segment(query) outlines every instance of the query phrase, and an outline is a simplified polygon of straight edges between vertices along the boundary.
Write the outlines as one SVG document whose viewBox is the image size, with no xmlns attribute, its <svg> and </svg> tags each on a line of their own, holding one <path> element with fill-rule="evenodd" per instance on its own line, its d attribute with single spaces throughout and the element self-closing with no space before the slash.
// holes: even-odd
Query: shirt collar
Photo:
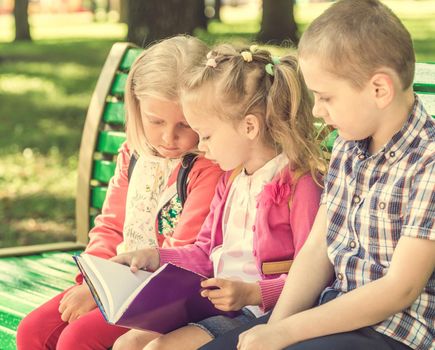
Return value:
<svg viewBox="0 0 435 350">
<path fill-rule="evenodd" d="M 242 171 L 240 175 L 241 178 L 245 178 L 250 181 L 251 184 L 263 184 L 268 182 L 272 180 L 276 174 L 286 166 L 289 162 L 287 157 L 284 153 L 280 153 L 280 154 L 270 160 L 252 174 L 248 175 L 245 171 Z"/>
<path fill-rule="evenodd" d="M 403 155 L 415 140 L 421 131 L 428 117 L 428 115 L 417 95 L 414 95 L 415 97 L 414 103 L 411 111 L 406 121 L 402 127 L 377 153 L 372 155 L 373 158 L 383 155 L 390 164 L 394 163 L 397 159 L 401 159 Z M 368 154 L 369 139 L 363 139 L 365 140 L 355 141 L 356 146 L 359 154 L 369 155 Z"/>
</svg>

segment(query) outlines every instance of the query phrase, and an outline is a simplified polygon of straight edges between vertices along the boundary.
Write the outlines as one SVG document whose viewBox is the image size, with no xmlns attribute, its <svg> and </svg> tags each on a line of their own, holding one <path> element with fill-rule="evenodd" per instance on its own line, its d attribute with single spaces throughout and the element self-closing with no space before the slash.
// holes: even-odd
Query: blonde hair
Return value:
<svg viewBox="0 0 435 350">
<path fill-rule="evenodd" d="M 313 175 L 314 179 L 318 179 L 319 173 L 326 171 L 326 163 L 319 145 L 316 139 L 316 132 L 312 111 L 312 102 L 301 74 L 298 69 L 298 64 L 296 58 L 290 55 L 281 57 L 278 63 L 267 50 L 253 50 L 243 49 L 239 51 L 229 45 L 221 45 L 212 50 L 207 56 L 208 60 L 203 65 L 196 68 L 188 75 L 183 87 L 183 94 L 196 99 L 199 104 L 201 97 L 200 89 L 207 93 L 213 92 L 212 105 L 207 107 L 219 117 L 237 123 L 249 114 L 255 115 L 260 123 L 260 138 L 266 144 L 287 155 L 296 180 L 302 175 L 309 172 Z"/>
<path fill-rule="evenodd" d="M 169 38 L 154 44 L 145 50 L 134 62 L 127 78 L 125 90 L 126 125 L 127 142 L 131 150 L 143 154 L 156 153 L 146 139 L 142 121 L 139 100 L 144 97 L 152 97 L 177 102 L 179 99 L 180 87 L 180 83 L 183 79 L 182 76 L 194 66 L 199 63 L 206 53 L 208 49 L 205 43 L 193 37 L 185 35 Z"/>
<path fill-rule="evenodd" d="M 342 0 L 333 4 L 321 15 L 312 22 L 301 38 L 298 49 L 300 57 L 320 57 L 326 64 L 326 68 L 332 73 L 351 82 L 354 87 L 361 89 L 381 66 L 393 69 L 399 76 L 403 90 L 409 88 L 413 81 L 415 66 L 415 56 L 411 36 L 398 17 L 386 6 L 377 0 Z"/>
</svg>

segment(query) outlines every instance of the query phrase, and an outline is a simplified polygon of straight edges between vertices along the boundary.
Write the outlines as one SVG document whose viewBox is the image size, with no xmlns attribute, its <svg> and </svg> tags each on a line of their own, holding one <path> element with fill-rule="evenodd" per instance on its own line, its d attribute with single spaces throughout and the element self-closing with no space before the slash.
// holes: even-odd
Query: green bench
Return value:
<svg viewBox="0 0 435 350">
<path fill-rule="evenodd" d="M 89 230 L 93 225 L 94 218 L 101 210 L 107 190 L 107 184 L 114 173 L 118 148 L 125 139 L 124 128 L 124 106 L 123 102 L 124 88 L 128 71 L 134 60 L 143 51 L 127 43 L 117 43 L 112 48 L 102 70 L 90 103 L 82 136 L 79 158 L 77 195 L 76 200 L 76 241 L 32 246 L 0 249 L 0 350 L 12 350 L 16 348 L 15 343 L 16 329 L 21 319 L 32 310 L 71 285 L 77 272 L 76 267 L 72 260 L 71 255 L 80 253 L 87 243 Z"/>
<path fill-rule="evenodd" d="M 126 43 L 117 43 L 112 48 L 102 70 L 89 106 L 82 137 L 79 157 L 78 184 L 76 203 L 76 215 L 77 241 L 35 246 L 0 249 L 0 350 L 15 350 L 15 336 L 17 327 L 21 319 L 29 312 L 72 284 L 77 271 L 70 255 L 78 253 L 85 247 L 89 230 L 93 225 L 94 218 L 101 210 L 107 190 L 107 184 L 114 172 L 118 148 L 125 139 L 124 128 L 124 111 L 123 98 L 125 82 L 130 66 L 142 50 Z M 431 115 L 435 117 L 435 64 L 418 64 L 414 89 L 424 101 Z M 331 149 L 336 135 L 332 133 L 324 142 Z"/>
</svg>

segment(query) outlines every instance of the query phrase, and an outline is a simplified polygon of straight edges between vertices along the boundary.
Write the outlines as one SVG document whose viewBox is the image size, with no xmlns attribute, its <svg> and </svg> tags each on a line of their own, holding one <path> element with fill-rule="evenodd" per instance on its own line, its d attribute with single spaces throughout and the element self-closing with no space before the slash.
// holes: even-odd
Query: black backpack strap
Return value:
<svg viewBox="0 0 435 350">
<path fill-rule="evenodd" d="M 132 157 L 131 155 L 130 160 L 128 168 L 128 182 L 130 181 L 132 174 L 134 168 L 137 162 L 139 156 L 137 152 L 133 152 Z"/>
<path fill-rule="evenodd" d="M 187 153 L 189 154 L 184 155 L 182 160 L 180 169 L 177 176 L 177 190 L 178 196 L 183 207 L 187 197 L 187 185 L 188 175 L 199 155 L 191 153 Z"/>
</svg>

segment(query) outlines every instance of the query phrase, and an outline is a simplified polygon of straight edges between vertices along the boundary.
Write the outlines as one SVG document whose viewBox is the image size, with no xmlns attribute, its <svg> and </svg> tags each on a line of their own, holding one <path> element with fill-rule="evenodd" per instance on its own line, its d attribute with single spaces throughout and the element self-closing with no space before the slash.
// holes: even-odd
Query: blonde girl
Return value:
<svg viewBox="0 0 435 350">
<path fill-rule="evenodd" d="M 208 298 L 220 311 L 241 310 L 242 315 L 233 319 L 223 316 L 212 317 L 186 326 L 164 335 L 134 330 L 126 334 L 115 343 L 114 349 L 172 349 L 176 348 L 195 349 L 222 334 L 268 312 L 275 304 L 284 284 L 291 262 L 306 240 L 319 205 L 320 189 L 316 183 L 320 171 L 325 169 L 320 149 L 315 139 L 314 121 L 311 112 L 311 100 L 299 71 L 296 59 L 291 55 L 276 59 L 266 50 L 238 50 L 226 45 L 218 47 L 209 53 L 202 67 L 195 69 L 186 81 L 182 96 L 182 104 L 187 121 L 200 137 L 199 148 L 207 158 L 219 164 L 222 169 L 227 171 L 218 184 L 209 214 L 194 244 L 176 248 L 145 249 L 119 256 L 113 260 L 131 266 L 132 271 L 142 268 L 153 270 L 165 262 L 172 262 L 211 277 L 202 284 L 202 296 Z"/>
<path fill-rule="evenodd" d="M 186 122 L 179 100 L 180 82 L 184 73 L 197 64 L 207 51 L 206 45 L 194 38 L 186 36 L 178 36 L 158 43 L 145 50 L 134 63 L 128 77 L 125 91 L 127 142 L 121 147 L 114 176 L 111 180 L 102 212 L 95 220 L 95 226 L 89 233 L 90 241 L 85 252 L 108 259 L 123 251 L 132 251 L 146 247 L 175 247 L 194 242 L 197 234 L 209 210 L 209 206 L 221 171 L 216 165 L 202 157 L 197 158 L 188 176 L 187 197 L 183 207 L 176 189 L 176 182 L 182 156 L 197 149 L 198 137 Z M 28 315 L 18 326 L 17 343 L 19 350 L 32 349 L 109 349 L 118 337 L 128 330 L 124 328 L 106 324 L 80 274 L 76 279 L 76 285 L 58 295 Z M 133 154 L 137 154 L 138 158 L 130 179 L 128 175 L 130 160 Z"/>
</svg>

